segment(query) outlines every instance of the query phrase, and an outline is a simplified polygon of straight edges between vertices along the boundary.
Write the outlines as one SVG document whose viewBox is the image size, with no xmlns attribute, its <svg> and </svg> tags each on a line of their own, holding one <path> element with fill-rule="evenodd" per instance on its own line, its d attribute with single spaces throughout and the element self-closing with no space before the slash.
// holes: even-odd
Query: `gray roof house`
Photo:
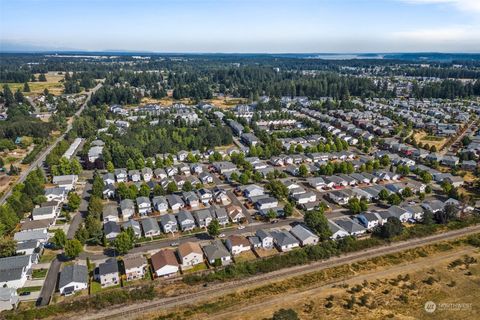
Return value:
<svg viewBox="0 0 480 320">
<path fill-rule="evenodd" d="M 225 208 L 223 207 L 214 206 L 210 207 L 211 216 L 213 217 L 218 221 L 220 225 L 225 226 L 229 221 L 229 217 Z"/>
<path fill-rule="evenodd" d="M 267 249 L 271 249 L 273 246 L 273 238 L 271 234 L 267 231 L 262 229 L 258 229 L 255 234 L 259 239 L 261 243 L 262 248 Z"/>
<path fill-rule="evenodd" d="M 295 225 L 290 231 L 291 234 L 297 238 L 302 246 L 309 245 L 313 245 L 318 243 L 319 239 L 320 238 L 316 235 L 310 230 L 304 226 L 300 224 Z"/>
<path fill-rule="evenodd" d="M 174 215 L 172 214 L 165 214 L 160 216 L 160 224 L 162 228 L 165 233 L 178 231 L 178 225 Z"/>
<path fill-rule="evenodd" d="M 177 215 L 177 219 L 179 224 L 182 231 L 188 231 L 193 230 L 195 226 L 195 222 L 193 217 L 191 213 L 187 211 L 181 210 Z"/>
<path fill-rule="evenodd" d="M 175 194 L 170 194 L 166 196 L 167 201 L 170 207 L 173 211 L 177 211 L 184 207 L 185 204 L 181 197 Z"/>
<path fill-rule="evenodd" d="M 62 295 L 69 295 L 81 290 L 87 289 L 88 285 L 88 271 L 86 265 L 81 265 L 76 264 L 72 265 L 68 265 L 64 267 L 60 274 L 58 286 L 59 290 Z"/>
<path fill-rule="evenodd" d="M 350 219 L 338 219 L 333 221 L 336 224 L 344 230 L 349 234 L 355 236 L 363 234 L 366 232 L 366 228 Z"/>
<path fill-rule="evenodd" d="M 131 217 L 135 214 L 135 205 L 132 199 L 123 199 L 120 203 L 120 208 L 123 219 L 127 219 Z"/>
<path fill-rule="evenodd" d="M 203 247 L 202 248 L 207 259 L 210 265 L 214 266 L 218 266 L 220 265 L 224 266 L 230 264 L 232 260 L 230 255 L 228 251 L 222 243 L 221 241 L 216 241 L 212 243 Z"/>
<path fill-rule="evenodd" d="M 140 215 L 144 215 L 148 214 L 152 212 L 150 199 L 147 197 L 141 196 L 143 197 L 137 197 L 136 200 L 137 205 L 138 209 Z"/>
<path fill-rule="evenodd" d="M 193 215 L 195 219 L 198 226 L 202 228 L 207 227 L 211 222 L 213 220 L 210 211 L 207 209 L 202 209 L 204 210 L 200 210 L 193 212 Z"/>
<path fill-rule="evenodd" d="M 162 196 L 155 196 L 152 200 L 153 205 L 155 210 L 161 213 L 167 212 L 168 210 L 168 203 L 166 197 Z"/>
<path fill-rule="evenodd" d="M 107 240 L 113 240 L 119 235 L 121 231 L 119 226 L 116 222 L 112 221 L 107 221 L 109 222 L 104 223 L 104 233 Z"/>
<path fill-rule="evenodd" d="M 0 288 L 0 312 L 6 310 L 10 310 L 15 309 L 18 305 L 19 301 L 19 297 L 15 288 L 1 287 Z"/>
<path fill-rule="evenodd" d="M 285 230 L 281 230 L 279 231 L 272 231 L 271 234 L 273 238 L 274 243 L 279 250 L 283 252 L 288 251 L 294 248 L 299 246 L 299 242 L 292 234 Z"/>
<path fill-rule="evenodd" d="M 95 279 L 100 282 L 102 287 L 112 286 L 120 284 L 119 269 L 117 260 L 114 258 L 109 258 L 103 263 L 101 263 L 95 271 Z"/>
<path fill-rule="evenodd" d="M 160 228 L 158 223 L 156 219 L 149 217 L 140 220 L 145 237 L 154 237 L 160 235 Z"/>
<path fill-rule="evenodd" d="M 140 223 L 138 221 L 131 219 L 121 225 L 124 230 L 127 230 L 128 228 L 132 228 L 134 232 L 135 237 L 140 238 L 142 235 Z"/>
</svg>

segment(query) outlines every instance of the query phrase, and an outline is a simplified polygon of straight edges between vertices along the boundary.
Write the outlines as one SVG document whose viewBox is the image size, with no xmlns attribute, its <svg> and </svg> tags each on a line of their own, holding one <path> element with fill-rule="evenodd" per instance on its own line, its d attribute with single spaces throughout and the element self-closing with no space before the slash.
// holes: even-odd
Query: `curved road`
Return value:
<svg viewBox="0 0 480 320">
<path fill-rule="evenodd" d="M 122 318 L 126 319 L 137 318 L 143 313 L 150 312 L 160 309 L 170 308 L 202 301 L 207 297 L 209 299 L 233 292 L 244 286 L 249 285 L 257 286 L 265 282 L 296 276 L 361 260 L 393 253 L 442 241 L 449 240 L 468 235 L 480 232 L 480 225 L 457 230 L 455 230 L 418 239 L 413 239 L 389 245 L 343 255 L 305 265 L 283 269 L 270 273 L 251 277 L 244 279 L 211 285 L 196 292 L 175 297 L 155 299 L 150 301 L 123 306 L 117 306 L 113 309 L 105 309 L 97 313 L 88 315 L 83 314 L 75 317 L 72 319 L 117 319 Z"/>
</svg>

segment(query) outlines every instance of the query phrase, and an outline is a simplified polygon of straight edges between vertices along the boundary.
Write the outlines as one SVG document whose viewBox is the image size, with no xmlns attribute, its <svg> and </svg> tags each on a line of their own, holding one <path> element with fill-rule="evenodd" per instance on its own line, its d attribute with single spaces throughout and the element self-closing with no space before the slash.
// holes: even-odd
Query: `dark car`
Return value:
<svg viewBox="0 0 480 320">
<path fill-rule="evenodd" d="M 31 292 L 27 291 L 23 291 L 25 292 L 22 292 L 18 295 L 21 296 L 27 296 L 31 294 Z"/>
</svg>

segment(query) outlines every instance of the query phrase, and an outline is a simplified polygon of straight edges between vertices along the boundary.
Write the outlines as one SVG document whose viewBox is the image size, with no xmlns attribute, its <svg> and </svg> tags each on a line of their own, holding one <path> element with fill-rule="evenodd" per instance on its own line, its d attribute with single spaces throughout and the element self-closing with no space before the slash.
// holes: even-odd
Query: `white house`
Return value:
<svg viewBox="0 0 480 320">
<path fill-rule="evenodd" d="M 88 285 L 88 271 L 86 266 L 82 265 L 75 264 L 65 266 L 61 272 L 58 285 L 59 290 L 61 295 L 69 295 L 81 290 L 87 289 Z"/>
</svg>

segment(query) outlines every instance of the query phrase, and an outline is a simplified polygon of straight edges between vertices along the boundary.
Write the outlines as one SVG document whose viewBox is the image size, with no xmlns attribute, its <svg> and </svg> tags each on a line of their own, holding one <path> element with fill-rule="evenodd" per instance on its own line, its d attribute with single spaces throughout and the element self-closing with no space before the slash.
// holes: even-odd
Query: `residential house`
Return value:
<svg viewBox="0 0 480 320">
<path fill-rule="evenodd" d="M 215 241 L 203 247 L 201 247 L 208 261 L 211 266 L 223 266 L 227 265 L 231 263 L 231 257 L 229 253 L 221 241 Z"/>
<path fill-rule="evenodd" d="M 156 168 L 153 172 L 155 177 L 160 180 L 167 178 L 169 176 L 166 173 L 165 169 L 161 168 Z"/>
<path fill-rule="evenodd" d="M 349 233 L 346 231 L 341 227 L 334 222 L 330 220 L 328 220 L 328 225 L 332 235 L 329 237 L 334 240 L 342 238 L 349 236 Z"/>
<path fill-rule="evenodd" d="M 443 202 L 439 200 L 432 200 L 430 201 L 426 201 L 421 204 L 421 205 L 424 209 L 433 213 L 440 212 L 438 211 L 443 211 L 445 206 L 444 202 Z"/>
<path fill-rule="evenodd" d="M 198 208 L 199 204 L 199 199 L 195 192 L 194 191 L 190 191 L 188 192 L 184 192 L 183 195 L 183 199 L 184 199 L 186 204 L 192 209 Z"/>
<path fill-rule="evenodd" d="M 140 223 L 138 221 L 131 219 L 127 220 L 129 221 L 123 223 L 122 226 L 123 229 L 126 230 L 129 228 L 133 228 L 132 229 L 136 238 L 140 238 L 142 235 Z"/>
<path fill-rule="evenodd" d="M 178 231 L 178 229 L 177 220 L 176 220 L 174 215 L 170 214 L 165 214 L 160 216 L 160 224 L 162 228 L 165 233 L 173 233 Z"/>
<path fill-rule="evenodd" d="M 213 197 L 213 193 L 208 189 L 204 188 L 200 188 L 202 189 L 197 190 L 197 192 L 199 199 L 202 203 L 202 204 L 207 205 L 209 204 Z"/>
<path fill-rule="evenodd" d="M 22 255 L 0 258 L 0 287 L 17 288 L 23 287 L 26 281 L 31 278 L 32 269 L 32 265 L 38 262 L 38 254 L 33 254 L 31 255 Z"/>
<path fill-rule="evenodd" d="M 168 202 L 165 196 L 155 196 L 152 200 L 153 205 L 154 209 L 160 213 L 161 214 L 166 213 L 168 210 Z"/>
<path fill-rule="evenodd" d="M 33 209 L 32 214 L 32 220 L 41 220 L 45 219 L 50 220 L 56 218 L 57 211 L 55 206 L 47 206 L 45 207 L 37 207 Z"/>
<path fill-rule="evenodd" d="M 243 188 L 243 193 L 246 198 L 250 198 L 259 196 L 264 195 L 264 191 L 262 187 L 258 186 L 259 185 L 251 184 L 253 185 L 248 185 Z"/>
<path fill-rule="evenodd" d="M 227 206 L 226 205 L 225 209 L 230 219 L 233 223 L 239 223 L 243 220 L 247 218 L 246 217 L 243 212 L 242 208 L 241 208 L 238 206 L 231 204 Z"/>
<path fill-rule="evenodd" d="M 109 204 L 104 205 L 102 213 L 103 221 L 105 223 L 109 221 L 118 222 L 119 220 L 118 213 L 118 209 L 116 204 L 112 203 L 107 203 Z"/>
<path fill-rule="evenodd" d="M 128 173 L 129 179 L 133 182 L 137 182 L 141 181 L 141 174 L 139 170 L 129 170 Z"/>
<path fill-rule="evenodd" d="M 152 212 L 150 199 L 147 197 L 142 197 L 137 197 L 136 200 L 137 205 L 138 209 L 140 215 L 146 215 L 151 213 Z"/>
<path fill-rule="evenodd" d="M 206 172 L 201 172 L 198 177 L 199 177 L 200 181 L 204 184 L 208 184 L 213 183 L 213 177 L 210 173 Z"/>
<path fill-rule="evenodd" d="M 121 214 L 123 219 L 129 219 L 130 217 L 134 216 L 135 212 L 135 205 L 132 199 L 123 199 L 120 203 L 120 208 Z"/>
<path fill-rule="evenodd" d="M 282 230 L 278 231 L 272 231 L 271 234 L 273 238 L 273 241 L 275 245 L 279 250 L 283 252 L 292 250 L 293 248 L 298 247 L 300 243 L 292 234 L 285 230 Z"/>
<path fill-rule="evenodd" d="M 381 224 L 382 220 L 380 216 L 375 212 L 366 212 L 362 214 L 361 214 L 356 217 L 360 224 L 364 226 L 367 230 L 371 230 L 380 224 Z"/>
<path fill-rule="evenodd" d="M 272 235 L 267 231 L 262 229 L 258 229 L 255 234 L 259 239 L 261 243 L 262 248 L 266 249 L 270 249 L 274 247 L 273 246 L 274 244 Z"/>
<path fill-rule="evenodd" d="M 141 174 L 145 182 L 149 182 L 153 177 L 153 172 L 151 168 L 147 167 L 146 167 L 141 170 Z"/>
<path fill-rule="evenodd" d="M 191 213 L 183 210 L 178 213 L 177 218 L 179 224 L 182 231 L 189 231 L 193 230 L 195 226 L 195 222 L 193 217 Z"/>
<path fill-rule="evenodd" d="M 159 225 L 156 219 L 149 217 L 147 217 L 140 220 L 144 234 L 145 237 L 152 237 L 159 236 L 161 232 L 160 229 Z"/>
<path fill-rule="evenodd" d="M 229 217 L 225 208 L 216 206 L 211 206 L 210 209 L 211 216 L 218 221 L 221 226 L 225 226 L 229 221 Z"/>
<path fill-rule="evenodd" d="M 202 250 L 200 246 L 197 242 L 186 242 L 179 245 L 177 251 L 179 257 L 182 270 L 185 270 L 191 268 L 196 265 L 203 263 L 203 254 Z"/>
<path fill-rule="evenodd" d="M 226 240 L 225 244 L 227 248 L 232 255 L 237 255 L 242 253 L 243 252 L 250 251 L 251 246 L 249 240 L 243 236 L 237 235 L 230 235 Z"/>
<path fill-rule="evenodd" d="M 64 202 L 67 198 L 68 193 L 66 189 L 63 187 L 54 187 L 52 188 L 46 188 L 44 194 L 48 202 L 49 201 L 53 201 Z"/>
<path fill-rule="evenodd" d="M 61 295 L 70 295 L 78 291 L 84 290 L 88 288 L 88 271 L 87 266 L 76 264 L 71 265 L 66 265 L 63 269 L 60 274 L 58 285 L 59 291 Z"/>
<path fill-rule="evenodd" d="M 20 300 L 16 289 L 14 288 L 4 287 L 0 287 L 0 312 L 7 310 L 9 310 L 16 309 L 18 305 Z"/>
<path fill-rule="evenodd" d="M 166 198 L 170 208 L 173 210 L 171 211 L 177 211 L 184 207 L 185 205 L 184 201 L 181 198 L 181 197 L 175 194 L 170 194 L 166 196 Z"/>
<path fill-rule="evenodd" d="M 316 194 L 313 192 L 305 192 L 307 193 L 295 194 L 291 197 L 296 203 L 300 205 L 308 203 L 316 202 L 317 198 L 316 199 Z"/>
<path fill-rule="evenodd" d="M 209 210 L 207 209 L 202 209 L 204 210 L 199 210 L 194 212 L 193 215 L 196 221 L 198 227 L 205 228 L 210 224 L 213 219 L 212 220 L 212 216 Z"/>
<path fill-rule="evenodd" d="M 76 184 L 78 180 L 78 176 L 76 175 L 63 175 L 59 176 L 53 176 L 52 181 L 52 183 L 58 187 L 62 187 L 66 189 L 67 191 L 68 192 L 74 189 Z"/>
<path fill-rule="evenodd" d="M 120 281 L 119 269 L 117 260 L 114 258 L 109 258 L 103 263 L 99 264 L 98 268 L 95 271 L 95 280 L 99 281 L 102 287 L 106 287 L 110 286 L 119 285 Z"/>
<path fill-rule="evenodd" d="M 213 198 L 216 203 L 225 205 L 230 203 L 231 201 L 226 191 L 226 190 L 216 187 L 213 190 Z"/>
<path fill-rule="evenodd" d="M 107 185 L 111 184 L 115 184 L 116 180 L 115 179 L 115 175 L 112 173 L 106 173 L 102 176 L 104 184 Z"/>
<path fill-rule="evenodd" d="M 132 255 L 127 255 L 123 257 L 123 263 L 127 282 L 130 281 L 145 278 L 146 270 L 148 266 L 146 258 L 142 255 L 138 254 L 130 254 Z"/>
<path fill-rule="evenodd" d="M 127 170 L 125 169 L 115 169 L 114 172 L 115 177 L 117 182 L 119 183 L 122 182 L 126 182 L 128 181 L 128 177 Z"/>
<path fill-rule="evenodd" d="M 255 206 L 257 210 L 265 210 L 272 209 L 278 207 L 278 200 L 275 198 L 271 197 L 268 197 L 259 199 L 255 202 Z"/>
<path fill-rule="evenodd" d="M 46 243 L 49 237 L 47 230 L 47 228 L 42 228 L 44 229 L 23 230 L 25 231 L 16 232 L 14 235 L 14 240 L 18 242 L 23 242 L 35 240 L 40 242 L 41 243 Z"/>
<path fill-rule="evenodd" d="M 310 230 L 304 226 L 300 224 L 295 225 L 290 231 L 291 234 L 300 241 L 300 245 L 303 246 L 310 245 L 314 245 L 318 243 L 320 238 L 316 235 Z"/>
<path fill-rule="evenodd" d="M 120 233 L 121 231 L 119 226 L 116 222 L 112 221 L 107 221 L 109 222 L 105 222 L 103 226 L 104 228 L 104 234 L 106 239 L 110 241 L 115 239 Z"/>
<path fill-rule="evenodd" d="M 333 222 L 339 226 L 344 230 L 350 235 L 357 236 L 364 234 L 366 232 L 366 228 L 352 220 L 348 219 L 337 219 L 333 221 Z"/>
<path fill-rule="evenodd" d="M 159 251 L 151 256 L 151 260 L 152 266 L 154 272 L 157 277 L 167 277 L 175 275 L 179 270 L 179 264 L 173 250 L 164 249 Z"/>
</svg>

